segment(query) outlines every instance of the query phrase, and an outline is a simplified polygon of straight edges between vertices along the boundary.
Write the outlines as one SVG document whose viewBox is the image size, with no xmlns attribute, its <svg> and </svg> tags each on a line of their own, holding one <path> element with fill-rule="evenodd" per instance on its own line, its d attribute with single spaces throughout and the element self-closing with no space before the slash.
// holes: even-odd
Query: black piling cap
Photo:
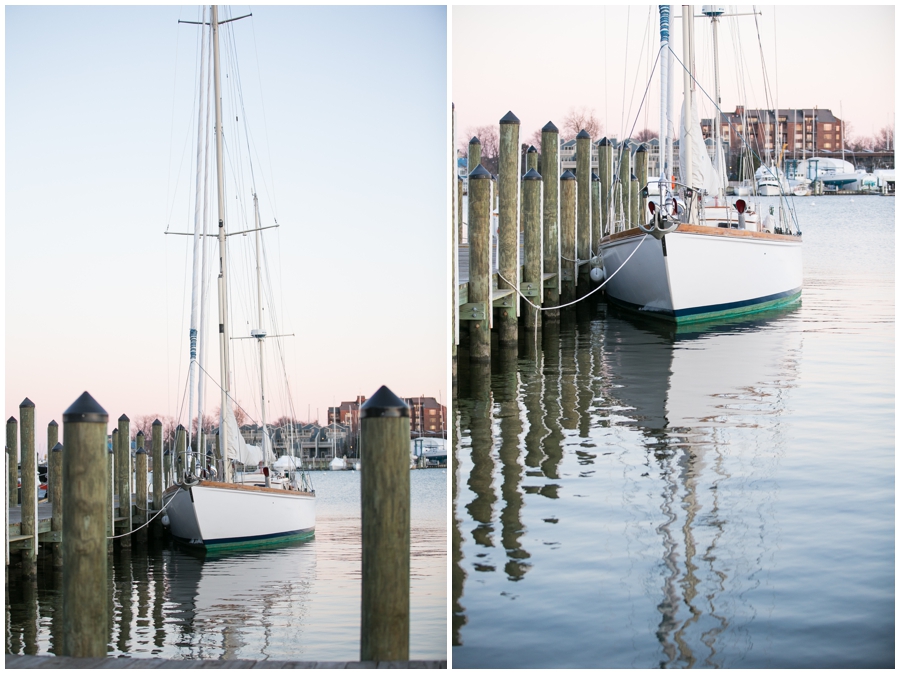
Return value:
<svg viewBox="0 0 900 674">
<path fill-rule="evenodd" d="M 475 144 L 480 145 L 481 143 L 477 136 L 473 136 L 471 140 L 469 142 L 470 145 Z"/>
<path fill-rule="evenodd" d="M 162 422 L 158 419 L 156 419 L 152 424 L 152 426 L 162 426 Z"/>
<path fill-rule="evenodd" d="M 598 142 L 598 146 L 609 146 L 612 144 L 611 143 L 607 137 L 603 137 Z"/>
<path fill-rule="evenodd" d="M 599 182 L 600 180 L 596 173 L 592 172 L 591 177 L 591 181 L 594 182 Z"/>
<path fill-rule="evenodd" d="M 590 134 L 587 133 L 585 129 L 583 129 L 577 134 L 576 139 L 586 139 L 590 140 Z"/>
<path fill-rule="evenodd" d="M 53 420 L 47 425 L 49 426 L 53 426 L 58 427 L 58 423 L 54 420 Z"/>
<path fill-rule="evenodd" d="M 106 423 L 110 420 L 108 414 L 86 390 L 63 414 L 63 418 L 64 422 L 86 423 Z"/>
<path fill-rule="evenodd" d="M 146 455 L 147 453 L 146 449 L 142 447 L 138 449 L 137 449 L 135 453 L 137 455 Z"/>
<path fill-rule="evenodd" d="M 551 121 L 547 121 L 549 122 L 542 128 L 542 132 L 546 132 L 557 133 L 559 132 L 558 128 Z"/>
<path fill-rule="evenodd" d="M 575 175 L 570 171 L 572 170 L 567 170 L 560 176 L 560 180 L 574 180 L 576 179 Z"/>
<path fill-rule="evenodd" d="M 141 430 L 140 429 L 136 435 L 136 437 L 144 437 L 144 432 Z"/>
<path fill-rule="evenodd" d="M 498 122 L 502 125 L 511 124 L 516 124 L 516 125 L 520 124 L 520 120 L 510 111 Z"/>
<path fill-rule="evenodd" d="M 16 417 L 12 416 L 7 420 L 7 423 L 17 423 Z"/>
<path fill-rule="evenodd" d="M 128 417 L 123 413 L 119 418 L 118 421 L 122 422 L 123 421 L 130 421 Z"/>
<path fill-rule="evenodd" d="M 409 417 L 409 407 L 386 386 L 382 386 L 360 407 L 359 414 L 360 419 L 366 418 L 385 417 Z"/>
<path fill-rule="evenodd" d="M 640 152 L 642 153 L 647 151 L 646 145 L 642 142 L 637 148 L 636 152 Z"/>
<path fill-rule="evenodd" d="M 537 152 L 536 148 L 532 145 L 530 145 L 526 151 L 526 154 L 534 153 L 538 153 Z"/>
<path fill-rule="evenodd" d="M 19 407 L 22 408 L 34 408 L 35 406 L 33 402 L 28 398 L 27 397 L 20 403 Z"/>
<path fill-rule="evenodd" d="M 176 426 L 176 431 L 180 431 L 185 430 L 184 426 L 182 424 L 178 424 L 177 428 Z"/>
<path fill-rule="evenodd" d="M 632 171 L 631 176 L 631 180 L 633 181 L 637 181 L 637 177 L 636 176 Z"/>
<path fill-rule="evenodd" d="M 119 431 L 118 432 L 118 428 L 113 428 L 112 433 L 112 435 L 117 435 Z"/>
<path fill-rule="evenodd" d="M 57 442 L 57 444 L 53 447 L 51 451 L 54 452 L 62 452 L 63 450 L 63 444 L 59 442 Z"/>
<path fill-rule="evenodd" d="M 480 164 L 468 175 L 468 179 L 489 179 L 492 177 L 490 172 L 486 169 Z"/>
<path fill-rule="evenodd" d="M 542 176 L 534 169 L 532 168 L 523 176 L 523 180 L 542 180 Z"/>
</svg>

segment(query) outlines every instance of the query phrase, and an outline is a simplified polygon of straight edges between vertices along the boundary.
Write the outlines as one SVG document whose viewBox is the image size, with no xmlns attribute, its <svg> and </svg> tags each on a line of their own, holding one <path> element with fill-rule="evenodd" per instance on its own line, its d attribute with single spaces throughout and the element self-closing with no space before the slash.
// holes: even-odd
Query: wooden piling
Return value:
<svg viewBox="0 0 900 674">
<path fill-rule="evenodd" d="M 361 441 L 366 450 L 362 455 L 361 494 L 362 565 L 361 661 L 408 661 L 409 644 L 410 528 L 409 407 L 386 387 L 382 386 L 360 409 Z"/>
<path fill-rule="evenodd" d="M 468 292 L 468 303 L 481 319 L 469 321 L 470 349 L 470 360 L 479 361 L 490 361 L 490 339 L 491 281 L 490 209 L 491 191 L 491 174 L 480 164 L 468 177 L 469 269 Z"/>
<path fill-rule="evenodd" d="M 63 445 L 57 441 L 49 452 L 48 463 L 48 482 L 50 501 L 52 505 L 51 516 L 51 532 L 57 532 L 61 537 L 63 528 L 63 490 L 62 486 L 63 458 Z M 54 541 L 52 545 L 52 554 L 53 566 L 62 567 L 62 548 L 60 542 Z"/>
<path fill-rule="evenodd" d="M 35 448 L 35 412 L 34 403 L 26 397 L 19 406 L 21 423 L 20 430 L 21 458 L 21 535 L 28 535 L 33 536 L 34 542 L 31 546 L 24 548 L 22 552 L 23 572 L 28 577 L 36 572 L 37 544 L 37 472 Z"/>
<path fill-rule="evenodd" d="M 112 429 L 110 444 L 107 449 L 107 480 L 106 484 L 107 500 L 107 534 L 109 546 L 109 552 L 113 552 L 113 540 L 112 538 L 115 534 L 115 526 L 114 522 L 116 514 L 115 503 L 115 495 L 117 486 L 116 469 L 116 457 L 118 449 L 118 429 Z"/>
<path fill-rule="evenodd" d="M 107 489 L 107 457 L 106 434 L 108 414 L 86 391 L 65 411 L 63 418 L 66 449 L 63 455 L 63 500 L 68 511 L 63 524 L 63 579 L 62 586 L 63 640 L 59 655 L 71 657 L 105 657 L 107 652 L 108 590 L 106 493 Z"/>
<path fill-rule="evenodd" d="M 162 507 L 162 499 L 164 471 L 163 449 L 162 436 L 162 424 L 157 418 L 153 423 L 151 429 L 151 452 L 153 472 L 153 509 L 159 511 Z"/>
<path fill-rule="evenodd" d="M 565 305 L 575 300 L 575 282 L 577 274 L 576 251 L 576 180 L 574 175 L 567 169 L 560 178 L 560 265 L 562 272 L 560 295 L 560 304 Z"/>
<path fill-rule="evenodd" d="M 613 231 L 622 231 L 629 228 L 630 204 L 631 172 L 630 160 L 631 156 L 627 141 L 623 141 L 618 150 L 617 155 L 619 160 L 617 184 L 615 190 L 615 223 Z"/>
<path fill-rule="evenodd" d="M 499 269 L 498 288 L 518 290 L 519 255 L 518 246 L 519 242 L 518 193 L 520 179 L 519 164 L 519 135 L 520 123 L 517 117 L 510 111 L 500 121 L 499 179 L 498 265 Z M 516 345 L 518 335 L 518 295 L 514 293 L 510 306 L 500 307 L 497 323 L 498 340 L 501 346 Z"/>
<path fill-rule="evenodd" d="M 119 527 L 122 532 L 130 532 L 132 528 L 132 502 L 131 479 L 132 469 L 130 441 L 130 419 L 123 413 L 118 420 L 118 440 L 119 450 L 116 457 L 118 480 L 119 512 Z M 130 536 L 125 536 L 120 539 L 120 544 L 127 547 L 131 545 Z"/>
<path fill-rule="evenodd" d="M 550 121 L 542 128 L 541 141 L 542 150 L 541 161 L 541 170 L 543 189 L 542 219 L 543 223 L 543 272 L 557 274 L 545 285 L 543 304 L 545 308 L 555 307 L 559 306 L 560 292 L 559 226 L 559 133 L 557 127 Z M 559 321 L 559 312 L 556 308 L 542 312 L 542 322 Z"/>
<path fill-rule="evenodd" d="M 530 302 L 540 306 L 542 277 L 541 225 L 540 218 L 541 206 L 540 202 L 542 178 L 535 168 L 531 168 L 523 177 L 522 196 L 522 210 L 524 234 L 524 261 L 522 277 L 523 294 L 527 296 Z M 527 329 L 535 329 L 541 325 L 540 312 L 528 304 L 523 302 L 524 324 Z"/>
<path fill-rule="evenodd" d="M 53 472 L 53 467 L 51 463 L 51 456 L 52 448 L 55 447 L 59 440 L 58 433 L 58 423 L 53 419 L 48 425 L 47 434 L 47 448 L 48 452 L 47 459 L 47 497 L 49 502 L 52 502 L 52 498 L 53 488 L 51 483 Z"/>
<path fill-rule="evenodd" d="M 526 151 L 526 173 L 531 170 L 538 171 L 538 154 L 537 150 L 533 145 L 529 145 Z"/>
<path fill-rule="evenodd" d="M 637 226 L 639 217 L 640 197 L 639 192 L 640 190 L 637 177 L 634 172 L 632 172 L 631 179 L 631 185 L 629 193 L 630 197 L 629 220 L 629 228 L 633 228 Z"/>
<path fill-rule="evenodd" d="M 457 200 L 462 197 L 459 185 L 455 145 L 455 104 L 451 104 L 451 132 L 450 141 L 451 173 L 451 194 L 452 198 L 451 231 L 451 324 L 450 336 L 452 361 L 452 382 L 454 386 L 457 380 L 458 360 L 457 346 L 458 336 L 459 289 L 458 280 L 458 255 L 462 232 L 461 216 Z"/>
<path fill-rule="evenodd" d="M 135 527 L 141 526 L 146 523 L 148 518 L 147 512 L 148 504 L 148 458 L 144 443 L 145 438 L 142 431 L 138 431 L 136 438 L 135 469 L 135 488 L 136 502 Z M 139 540 L 146 540 L 147 528 L 143 527 L 137 533 Z"/>
<path fill-rule="evenodd" d="M 473 136 L 468 145 L 467 166 L 467 171 L 470 175 L 481 163 L 481 144 L 477 136 Z"/>
<path fill-rule="evenodd" d="M 19 504 L 19 492 L 18 488 L 19 472 L 18 429 L 18 423 L 15 417 L 11 417 L 7 420 L 6 433 L 6 441 L 7 453 L 9 457 L 8 472 L 8 481 L 9 491 L 8 505 L 13 508 Z"/>
<path fill-rule="evenodd" d="M 610 221 L 610 208 L 613 180 L 613 149 L 609 140 L 605 137 L 598 142 L 598 173 L 600 181 L 601 236 L 606 236 L 612 232 L 612 227 Z"/>
<path fill-rule="evenodd" d="M 576 173 L 577 195 L 576 236 L 576 258 L 580 261 L 590 260 L 591 243 L 591 183 L 590 179 L 591 147 L 591 137 L 583 128 L 576 136 Z M 576 265 L 576 284 L 579 296 L 583 296 L 589 289 L 588 277 L 589 271 L 589 265 Z"/>
<path fill-rule="evenodd" d="M 599 254 L 599 242 L 601 237 L 600 222 L 600 179 L 598 175 L 592 172 L 591 175 L 591 260 Z"/>
<path fill-rule="evenodd" d="M 643 189 L 647 186 L 648 180 L 648 152 L 646 144 L 641 143 L 638 147 L 635 153 L 635 174 L 637 181 L 637 209 L 635 225 L 645 224 L 648 218 L 647 204 L 648 199 L 642 195 Z"/>
<path fill-rule="evenodd" d="M 174 482 L 181 483 L 184 479 L 187 469 L 186 458 L 186 429 L 180 423 L 176 429 L 176 444 L 175 465 Z"/>
<path fill-rule="evenodd" d="M 165 448 L 164 455 L 164 489 L 168 488 L 172 482 L 172 461 L 171 450 Z M 218 443 L 218 437 L 217 439 L 217 445 Z"/>
</svg>

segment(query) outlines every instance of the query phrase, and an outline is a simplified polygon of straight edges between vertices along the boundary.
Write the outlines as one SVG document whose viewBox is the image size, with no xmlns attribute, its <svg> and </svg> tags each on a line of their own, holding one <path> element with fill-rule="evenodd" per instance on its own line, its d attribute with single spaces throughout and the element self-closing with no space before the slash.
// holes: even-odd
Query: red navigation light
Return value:
<svg viewBox="0 0 900 674">
<path fill-rule="evenodd" d="M 648 207 L 650 211 L 651 215 L 655 213 L 656 208 L 656 204 L 652 201 L 648 201 Z"/>
<path fill-rule="evenodd" d="M 735 206 L 739 214 L 743 214 L 746 208 L 746 203 L 743 199 L 739 199 L 735 202 Z"/>
</svg>

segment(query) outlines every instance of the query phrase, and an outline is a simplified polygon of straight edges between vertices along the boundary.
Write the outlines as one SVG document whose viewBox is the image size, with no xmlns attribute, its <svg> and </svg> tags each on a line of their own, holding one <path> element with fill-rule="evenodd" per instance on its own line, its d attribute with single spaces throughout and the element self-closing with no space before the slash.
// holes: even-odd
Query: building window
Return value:
<svg viewBox="0 0 900 674">
<path fill-rule="evenodd" d="M 826 123 L 823 125 L 825 131 L 831 131 L 832 129 L 832 124 L 830 123 Z"/>
<path fill-rule="evenodd" d="M 829 142 L 827 142 L 823 144 L 825 149 L 830 149 L 832 146 L 833 145 Z"/>
</svg>

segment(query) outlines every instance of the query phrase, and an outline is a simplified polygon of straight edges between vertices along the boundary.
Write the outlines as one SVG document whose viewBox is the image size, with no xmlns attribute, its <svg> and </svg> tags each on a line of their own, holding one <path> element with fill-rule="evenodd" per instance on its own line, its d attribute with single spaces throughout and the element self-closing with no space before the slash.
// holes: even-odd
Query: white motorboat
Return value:
<svg viewBox="0 0 900 674">
<path fill-rule="evenodd" d="M 650 201 L 649 224 L 613 232 L 602 239 L 600 245 L 606 280 L 605 292 L 609 301 L 628 309 L 681 324 L 751 313 L 788 304 L 800 298 L 803 278 L 800 231 L 795 219 L 783 203 L 776 214 L 774 207 L 764 216 L 744 199 L 724 198 L 724 181 L 719 177 L 709 178 L 712 166 L 705 151 L 691 149 L 702 136 L 694 115 L 693 141 L 681 144 L 682 175 L 690 181 L 677 195 L 668 191 L 671 157 L 666 159 L 659 183 L 663 192 L 658 205 Z M 664 55 L 668 53 L 668 6 L 660 6 L 661 35 Z M 684 119 L 691 119 L 691 90 L 686 86 Z M 717 184 L 722 186 L 721 195 L 705 200 L 701 193 L 716 189 Z M 667 115 L 666 87 L 663 81 L 661 110 Z M 690 54 L 686 54 L 683 63 L 693 63 Z M 686 8 L 684 21 L 693 21 Z M 713 30 L 717 30 L 717 17 L 713 16 Z M 668 128 L 664 119 L 660 128 Z"/>
<path fill-rule="evenodd" d="M 203 342 L 204 306 L 201 302 L 200 279 L 205 279 L 206 247 L 199 242 L 206 235 L 206 205 L 202 195 L 208 193 L 201 179 L 204 160 L 200 148 L 206 146 L 208 134 L 215 130 L 216 167 L 218 206 L 220 381 L 221 399 L 219 433 L 221 482 L 218 469 L 208 464 L 205 454 L 193 451 L 192 446 L 197 439 L 189 437 L 186 452 L 178 457 L 175 483 L 164 492 L 165 518 L 173 536 L 181 542 L 205 548 L 242 547 L 280 540 L 308 538 L 314 534 L 316 519 L 316 497 L 306 474 L 290 466 L 287 475 L 277 476 L 270 466 L 275 461 L 266 421 L 266 405 L 263 349 L 267 334 L 263 327 L 260 255 L 261 226 L 256 191 L 252 190 L 255 227 L 241 232 L 228 232 L 229 221 L 225 211 L 221 101 L 221 78 L 219 60 L 219 28 L 218 7 L 203 9 L 201 50 L 197 167 L 197 182 L 194 233 L 194 280 L 192 286 L 188 418 L 194 420 L 194 396 L 198 395 L 197 418 L 202 419 L 203 387 L 195 383 Z M 241 435 L 233 410 L 234 400 L 230 397 L 229 326 L 227 311 L 227 291 L 226 238 L 229 234 L 256 232 L 257 327 L 245 339 L 255 339 L 258 345 L 261 422 L 261 446 L 249 445 Z M 259 467 L 258 472 L 235 475 L 234 468 L 238 466 Z M 209 91 L 206 69 L 210 56 L 213 90 Z M 211 107 L 215 107 L 215 126 L 204 115 L 204 104 L 207 116 Z M 266 314 L 271 316 L 274 309 L 270 304 Z M 215 106 L 208 105 L 214 95 Z M 195 446 L 204 446 L 201 439 Z"/>
</svg>

